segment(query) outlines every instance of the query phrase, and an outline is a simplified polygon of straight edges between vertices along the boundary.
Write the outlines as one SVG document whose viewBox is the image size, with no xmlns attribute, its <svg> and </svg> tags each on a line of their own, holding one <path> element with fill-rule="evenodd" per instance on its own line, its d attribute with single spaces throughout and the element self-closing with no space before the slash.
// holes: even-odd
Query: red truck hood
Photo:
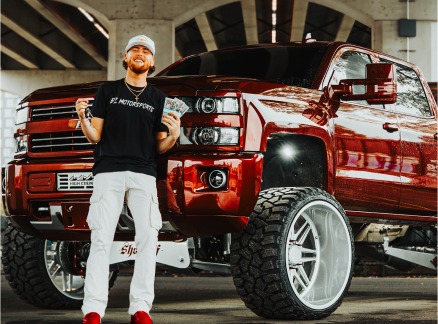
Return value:
<svg viewBox="0 0 438 324">
<path fill-rule="evenodd" d="M 185 85 L 193 88 L 197 90 L 217 90 L 220 86 L 221 88 L 225 82 L 230 87 L 232 82 L 234 85 L 235 83 L 260 82 L 256 79 L 225 76 L 218 76 L 214 75 L 208 76 L 200 76 L 196 75 L 194 76 L 186 76 L 164 77 L 159 77 L 150 79 L 151 83 L 158 87 L 173 85 Z"/>
<path fill-rule="evenodd" d="M 227 76 L 196 76 L 186 76 L 164 77 L 149 78 L 147 81 L 171 96 L 170 92 L 175 92 L 179 90 L 183 87 L 187 89 L 209 91 L 221 90 L 228 91 L 241 91 L 245 88 L 245 92 L 254 93 L 259 93 L 274 88 L 285 86 L 276 84 L 264 82 L 256 79 Z M 99 81 L 97 82 L 82 83 L 48 88 L 36 90 L 24 98 L 22 102 L 27 102 L 45 100 L 52 100 L 71 97 L 94 97 L 98 87 L 107 81 Z"/>
<path fill-rule="evenodd" d="M 275 88 L 284 87 L 284 85 L 275 84 L 263 81 L 257 79 L 227 76 L 220 76 L 213 75 L 209 76 L 189 76 L 167 77 L 159 77 L 150 79 L 150 82 L 155 86 L 164 92 L 169 95 L 178 95 L 181 91 L 185 93 L 193 91 L 193 92 L 200 91 L 232 91 L 252 93 L 258 93 Z"/>
</svg>

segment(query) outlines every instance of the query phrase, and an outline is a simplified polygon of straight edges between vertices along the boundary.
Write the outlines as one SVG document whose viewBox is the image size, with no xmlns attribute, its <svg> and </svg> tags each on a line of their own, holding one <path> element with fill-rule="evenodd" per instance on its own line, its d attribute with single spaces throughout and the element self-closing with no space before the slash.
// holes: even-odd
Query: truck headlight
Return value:
<svg viewBox="0 0 438 324">
<path fill-rule="evenodd" d="M 186 112 L 211 113 L 227 113 L 238 114 L 240 111 L 240 104 L 239 98 L 233 97 L 181 97 L 180 99 L 186 103 L 190 109 Z"/>
<path fill-rule="evenodd" d="M 198 99 L 198 101 L 196 105 L 196 109 L 198 112 L 205 113 L 213 113 L 217 112 L 218 105 L 218 101 L 214 98 L 207 98 L 209 97 L 205 98 Z"/>
<path fill-rule="evenodd" d="M 22 154 L 27 152 L 27 145 L 28 135 L 17 135 L 19 136 L 15 137 L 15 154 Z"/>
<path fill-rule="evenodd" d="M 29 107 L 23 107 L 25 108 L 17 109 L 16 111 L 15 120 L 15 124 L 17 125 L 29 121 Z"/>
<path fill-rule="evenodd" d="M 240 138 L 240 133 L 239 128 L 227 127 L 181 127 L 180 145 L 185 145 L 238 145 Z"/>
<path fill-rule="evenodd" d="M 222 111 L 220 112 L 227 113 L 239 113 L 239 99 L 237 98 L 222 98 L 221 102 L 222 104 Z"/>
<path fill-rule="evenodd" d="M 210 97 L 204 97 L 197 100 L 196 106 L 196 110 L 201 113 L 239 113 L 239 102 L 238 98 L 232 98 Z"/>
</svg>

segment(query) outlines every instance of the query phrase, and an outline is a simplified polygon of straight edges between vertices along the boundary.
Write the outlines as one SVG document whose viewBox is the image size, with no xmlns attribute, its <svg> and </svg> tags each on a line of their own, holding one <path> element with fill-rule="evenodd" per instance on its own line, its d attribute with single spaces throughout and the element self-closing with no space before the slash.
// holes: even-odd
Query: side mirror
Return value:
<svg viewBox="0 0 438 324">
<path fill-rule="evenodd" d="M 397 95 L 396 72 L 393 64 L 381 63 L 366 64 L 366 79 L 344 79 L 340 81 L 339 85 L 332 85 L 331 88 L 336 96 L 344 101 L 350 101 L 367 100 L 368 104 L 394 104 L 397 100 Z M 353 94 L 353 85 L 365 85 L 366 89 L 365 94 Z"/>
</svg>

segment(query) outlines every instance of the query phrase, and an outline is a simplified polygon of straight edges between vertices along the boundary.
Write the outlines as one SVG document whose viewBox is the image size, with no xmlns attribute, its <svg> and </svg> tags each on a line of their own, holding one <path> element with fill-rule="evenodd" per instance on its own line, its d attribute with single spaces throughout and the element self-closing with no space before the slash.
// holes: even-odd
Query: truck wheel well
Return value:
<svg viewBox="0 0 438 324">
<path fill-rule="evenodd" d="M 276 133 L 270 135 L 268 139 L 264 159 L 262 179 L 261 190 L 278 187 L 316 187 L 324 190 L 324 168 L 326 157 L 326 151 L 324 143 L 321 139 L 313 136 L 298 134 Z"/>
</svg>

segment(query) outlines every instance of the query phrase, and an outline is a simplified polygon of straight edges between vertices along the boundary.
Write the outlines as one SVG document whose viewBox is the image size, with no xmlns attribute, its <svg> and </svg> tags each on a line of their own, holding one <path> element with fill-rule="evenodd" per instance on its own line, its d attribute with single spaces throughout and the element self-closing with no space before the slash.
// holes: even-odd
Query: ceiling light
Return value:
<svg viewBox="0 0 438 324">
<path fill-rule="evenodd" d="M 272 0 L 272 43 L 275 43 L 276 41 L 276 30 L 277 18 L 276 14 L 277 6 L 277 0 Z"/>
<path fill-rule="evenodd" d="M 109 35 L 108 34 L 103 27 L 96 23 L 93 25 L 108 39 L 109 39 Z"/>
<path fill-rule="evenodd" d="M 95 22 L 94 18 L 85 10 L 82 8 L 78 7 L 78 10 L 91 22 Z M 109 35 L 108 34 L 103 27 L 98 24 L 99 23 L 94 23 L 94 26 L 108 39 L 109 39 Z"/>
<path fill-rule="evenodd" d="M 277 9 L 277 0 L 273 0 L 272 3 L 272 11 L 276 11 Z"/>
<path fill-rule="evenodd" d="M 79 7 L 78 6 L 78 10 L 81 11 L 82 14 L 84 14 L 90 22 L 94 22 L 94 18 L 86 11 L 83 9 Z"/>
</svg>

